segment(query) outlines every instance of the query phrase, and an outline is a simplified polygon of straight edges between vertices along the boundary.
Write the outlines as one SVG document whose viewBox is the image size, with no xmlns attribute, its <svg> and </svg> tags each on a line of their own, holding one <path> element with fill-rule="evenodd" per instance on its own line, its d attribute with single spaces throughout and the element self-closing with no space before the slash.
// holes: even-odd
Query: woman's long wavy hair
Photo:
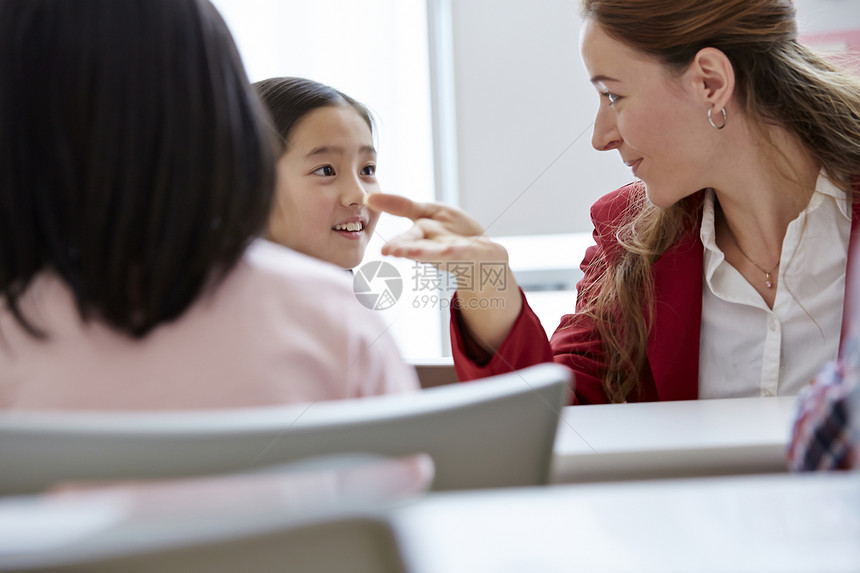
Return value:
<svg viewBox="0 0 860 573">
<path fill-rule="evenodd" d="M 763 135 L 769 126 L 779 126 L 798 138 L 813 161 L 822 167 L 835 184 L 849 194 L 860 181 L 860 81 L 847 71 L 842 70 L 798 42 L 795 8 L 791 0 L 581 0 L 582 17 L 599 25 L 608 35 L 648 55 L 665 65 L 670 72 L 683 73 L 700 49 L 711 46 L 725 53 L 734 68 L 737 102 L 756 131 Z M 652 264 L 698 220 L 702 203 L 692 198 L 665 209 L 655 207 L 646 200 L 643 186 L 631 203 L 625 225 L 618 231 L 619 253 L 595 264 L 602 265 L 597 279 L 582 290 L 579 313 L 594 320 L 602 337 L 607 360 L 603 378 L 605 390 L 611 402 L 622 402 L 635 395 L 645 366 L 650 318 L 654 302 Z"/>
</svg>

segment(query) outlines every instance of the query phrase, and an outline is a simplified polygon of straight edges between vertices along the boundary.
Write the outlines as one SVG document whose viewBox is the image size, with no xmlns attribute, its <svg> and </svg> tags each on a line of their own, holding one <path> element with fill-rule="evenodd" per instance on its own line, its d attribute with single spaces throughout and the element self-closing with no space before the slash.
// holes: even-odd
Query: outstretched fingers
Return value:
<svg viewBox="0 0 860 573">
<path fill-rule="evenodd" d="M 448 233 L 443 224 L 431 219 L 418 219 L 408 231 L 391 239 L 382 249 L 382 254 L 403 257 L 424 262 L 432 259 L 437 260 L 440 253 L 444 251 L 448 242 L 458 236 Z"/>
<path fill-rule="evenodd" d="M 439 203 L 420 203 L 398 195 L 379 193 L 375 193 L 367 196 L 366 204 L 370 209 L 408 218 L 416 222 L 423 219 L 433 220 L 444 224 L 449 233 L 465 236 L 481 235 L 484 231 L 483 227 L 474 219 L 459 209 Z"/>
<path fill-rule="evenodd" d="M 420 203 L 401 196 L 390 194 L 377 193 L 367 196 L 367 206 L 372 209 L 411 219 L 415 223 L 408 231 L 389 240 L 382 250 L 382 254 L 407 258 L 420 262 L 438 263 L 482 260 L 488 255 L 488 251 L 499 250 L 488 246 L 488 240 L 483 235 L 484 229 L 478 222 L 457 208 L 437 203 Z M 491 256 L 506 259 L 506 253 L 501 255 L 492 251 Z"/>
<path fill-rule="evenodd" d="M 438 212 L 440 205 L 432 203 L 420 203 L 399 195 L 382 193 L 374 193 L 366 196 L 366 204 L 371 210 L 386 212 L 394 215 L 408 218 L 414 221 L 423 218 L 432 218 L 435 213 Z"/>
</svg>

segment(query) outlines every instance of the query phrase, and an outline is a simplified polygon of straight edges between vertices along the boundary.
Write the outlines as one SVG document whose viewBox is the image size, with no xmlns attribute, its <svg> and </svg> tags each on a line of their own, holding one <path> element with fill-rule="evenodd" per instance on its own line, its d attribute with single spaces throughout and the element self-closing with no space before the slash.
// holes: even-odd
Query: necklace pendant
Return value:
<svg viewBox="0 0 860 573">
<path fill-rule="evenodd" d="M 773 284 L 771 280 L 770 279 L 770 273 L 766 273 L 766 276 L 765 285 L 768 289 L 772 289 L 773 288 Z"/>
</svg>

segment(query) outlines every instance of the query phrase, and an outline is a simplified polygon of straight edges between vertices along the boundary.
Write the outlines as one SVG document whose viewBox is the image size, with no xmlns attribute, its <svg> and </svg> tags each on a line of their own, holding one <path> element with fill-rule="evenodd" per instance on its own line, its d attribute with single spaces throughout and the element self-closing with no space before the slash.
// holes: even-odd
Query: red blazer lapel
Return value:
<svg viewBox="0 0 860 573">
<path fill-rule="evenodd" d="M 647 354 L 659 400 L 692 400 L 698 397 L 699 344 L 702 307 L 703 261 L 703 247 L 696 229 L 660 257 L 652 266 L 654 282 L 655 303 Z"/>
</svg>

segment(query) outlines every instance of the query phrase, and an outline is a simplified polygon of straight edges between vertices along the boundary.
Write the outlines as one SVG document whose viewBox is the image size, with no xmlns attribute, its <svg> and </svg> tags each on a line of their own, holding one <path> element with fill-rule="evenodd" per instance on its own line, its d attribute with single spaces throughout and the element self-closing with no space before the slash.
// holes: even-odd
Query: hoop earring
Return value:
<svg viewBox="0 0 860 573">
<path fill-rule="evenodd" d="M 722 109 L 722 116 L 723 120 L 721 125 L 716 125 L 712 118 L 712 112 L 713 108 L 708 108 L 708 120 L 711 126 L 715 129 L 719 130 L 723 129 L 726 125 L 727 121 L 727 113 L 725 108 Z"/>
</svg>

